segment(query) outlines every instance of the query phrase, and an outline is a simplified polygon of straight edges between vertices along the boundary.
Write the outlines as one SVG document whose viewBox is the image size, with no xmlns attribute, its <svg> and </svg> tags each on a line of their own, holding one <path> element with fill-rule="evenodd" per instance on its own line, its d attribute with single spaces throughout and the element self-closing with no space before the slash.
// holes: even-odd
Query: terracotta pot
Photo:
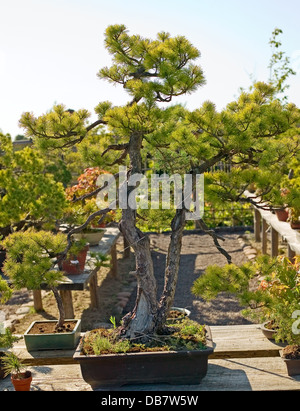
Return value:
<svg viewBox="0 0 300 411">
<path fill-rule="evenodd" d="M 281 221 L 286 222 L 288 218 L 289 214 L 287 209 L 282 209 L 284 210 L 276 210 L 276 215 L 279 221 Z"/>
<path fill-rule="evenodd" d="M 70 258 L 63 261 L 60 265 L 60 270 L 64 271 L 68 274 L 81 274 L 84 270 L 88 249 L 89 251 L 89 245 L 86 245 L 83 250 L 80 251 L 77 256 L 73 256 Z"/>
<path fill-rule="evenodd" d="M 79 266 L 79 262 L 76 261 L 78 260 L 64 260 L 60 267 L 60 270 L 66 272 L 64 273 L 74 275 L 81 274 L 82 272 L 82 271 Z"/>
<path fill-rule="evenodd" d="M 102 223 L 100 224 L 92 224 L 92 228 L 99 228 L 104 229 L 106 227 L 106 223 Z"/>
<path fill-rule="evenodd" d="M 98 389 L 104 387 L 118 387 L 128 384 L 158 384 L 162 383 L 173 384 L 199 384 L 206 374 L 208 365 L 208 356 L 213 353 L 213 343 L 210 328 L 206 326 L 207 336 L 206 349 L 189 351 L 171 351 L 143 352 L 119 354 L 93 355 L 88 356 L 81 354 L 81 345 L 79 344 L 74 354 L 73 359 L 80 364 L 83 379 L 94 389 Z"/>
<path fill-rule="evenodd" d="M 30 391 L 30 388 L 32 380 L 32 375 L 30 371 L 25 371 L 27 372 L 21 373 L 22 377 L 23 378 L 17 378 L 15 374 L 12 374 L 11 376 L 11 380 L 14 387 L 15 391 Z"/>
</svg>

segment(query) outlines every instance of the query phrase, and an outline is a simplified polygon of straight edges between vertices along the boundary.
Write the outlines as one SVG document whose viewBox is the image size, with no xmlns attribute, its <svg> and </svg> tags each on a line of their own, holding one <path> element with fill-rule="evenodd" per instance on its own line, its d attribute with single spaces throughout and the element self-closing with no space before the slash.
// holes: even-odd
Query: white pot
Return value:
<svg viewBox="0 0 300 411">
<path fill-rule="evenodd" d="M 73 234 L 73 238 L 76 240 L 79 240 L 83 238 L 88 242 L 90 246 L 97 245 L 98 245 L 102 238 L 105 232 L 105 230 L 103 229 L 93 229 L 93 231 L 84 233 L 79 233 Z"/>
</svg>

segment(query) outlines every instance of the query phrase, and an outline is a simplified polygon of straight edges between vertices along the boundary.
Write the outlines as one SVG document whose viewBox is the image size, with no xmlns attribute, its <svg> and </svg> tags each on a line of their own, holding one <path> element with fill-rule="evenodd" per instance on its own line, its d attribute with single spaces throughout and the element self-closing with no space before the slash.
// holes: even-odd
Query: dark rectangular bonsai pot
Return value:
<svg viewBox="0 0 300 411">
<path fill-rule="evenodd" d="M 206 349 L 194 351 L 170 351 L 134 353 L 97 355 L 86 356 L 81 354 L 81 345 L 79 344 L 74 354 L 73 358 L 79 362 L 83 379 L 95 390 L 96 389 L 111 387 L 118 387 L 129 384 L 160 384 L 164 383 L 173 384 L 199 384 L 206 374 L 208 365 L 208 356 L 213 353 L 213 344 L 209 327 L 207 327 L 207 338 Z"/>
<path fill-rule="evenodd" d="M 32 334 L 31 335 L 30 331 L 34 324 L 49 322 L 57 323 L 57 320 L 52 320 L 34 321 L 29 327 L 24 334 L 24 339 L 26 347 L 28 351 L 35 351 L 44 350 L 61 349 L 66 350 L 71 349 L 75 349 L 80 339 L 81 329 L 81 320 L 70 319 L 65 321 L 72 321 L 77 322 L 72 332 L 56 333 Z"/>
</svg>

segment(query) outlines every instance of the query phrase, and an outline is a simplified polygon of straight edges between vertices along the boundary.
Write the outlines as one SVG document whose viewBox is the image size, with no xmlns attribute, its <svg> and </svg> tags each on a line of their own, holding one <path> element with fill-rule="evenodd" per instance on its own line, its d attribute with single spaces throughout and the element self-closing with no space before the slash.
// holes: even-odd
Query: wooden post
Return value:
<svg viewBox="0 0 300 411">
<path fill-rule="evenodd" d="M 72 294 L 71 290 L 60 290 L 60 294 L 62 299 L 65 312 L 65 318 L 68 319 L 74 319 L 74 311 L 73 307 Z"/>
<path fill-rule="evenodd" d="M 42 301 L 41 290 L 33 290 L 33 292 L 34 308 L 37 312 L 39 311 L 43 311 L 43 306 Z"/>
<path fill-rule="evenodd" d="M 288 257 L 293 264 L 293 261 L 295 257 L 296 253 L 290 248 L 290 245 L 288 245 Z"/>
<path fill-rule="evenodd" d="M 117 263 L 117 257 L 116 244 L 112 246 L 111 251 L 111 274 L 115 277 L 117 277 L 118 272 Z"/>
<path fill-rule="evenodd" d="M 272 226 L 271 228 L 271 257 L 275 257 L 278 256 L 278 233 Z"/>
<path fill-rule="evenodd" d="M 262 220 L 262 254 L 267 254 L 267 232 L 268 226 L 267 222 L 263 219 Z"/>
<path fill-rule="evenodd" d="M 261 215 L 259 211 L 255 208 L 254 211 L 254 232 L 255 240 L 256 242 L 260 242 L 261 238 L 261 232 L 260 234 L 261 226 Z"/>
<path fill-rule="evenodd" d="M 95 273 L 91 278 L 89 284 L 90 293 L 91 303 L 91 307 L 94 308 L 98 308 L 99 306 L 97 290 L 97 272 L 95 272 Z"/>
</svg>

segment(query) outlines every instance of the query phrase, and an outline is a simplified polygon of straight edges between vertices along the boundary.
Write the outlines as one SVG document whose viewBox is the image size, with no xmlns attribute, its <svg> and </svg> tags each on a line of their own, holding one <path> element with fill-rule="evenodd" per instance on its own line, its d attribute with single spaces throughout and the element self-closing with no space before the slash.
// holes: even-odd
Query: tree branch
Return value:
<svg viewBox="0 0 300 411">
<path fill-rule="evenodd" d="M 64 251 L 58 256 L 56 261 L 53 265 L 58 264 L 64 260 L 66 256 L 72 245 L 72 241 L 71 236 L 76 233 L 81 231 L 88 226 L 88 225 L 92 220 L 98 216 L 102 215 L 103 216 L 108 213 L 112 209 L 108 207 L 107 208 L 100 210 L 97 211 L 91 214 L 83 224 L 77 227 L 72 228 L 68 233 L 67 236 L 67 245 Z"/>
<path fill-rule="evenodd" d="M 103 186 L 99 187 L 91 192 L 86 194 L 81 195 L 80 197 L 76 197 L 76 196 L 72 199 L 72 203 L 73 201 L 74 203 L 80 201 L 93 197 L 96 195 L 106 187 L 107 187 L 108 183 L 106 181 Z M 117 173 L 113 175 L 114 178 L 118 178 L 119 177 L 119 173 Z"/>
<path fill-rule="evenodd" d="M 223 248 L 220 245 L 218 240 L 220 239 L 223 241 L 225 241 L 226 240 L 222 237 L 218 235 L 212 230 L 211 230 L 206 226 L 205 222 L 201 219 L 199 219 L 199 223 L 202 230 L 207 234 L 211 236 L 213 240 L 216 247 L 221 254 L 224 255 L 227 260 L 227 263 L 230 264 L 232 263 L 232 259 L 228 252 Z"/>
<path fill-rule="evenodd" d="M 107 123 L 106 121 L 100 119 L 96 121 L 90 125 L 86 127 L 86 131 L 88 132 L 97 126 L 101 124 L 104 125 L 108 124 Z"/>
<path fill-rule="evenodd" d="M 125 143 L 123 144 L 113 144 L 108 146 L 103 152 L 101 156 L 104 156 L 108 151 L 113 150 L 128 150 L 129 144 L 130 143 Z"/>
</svg>

